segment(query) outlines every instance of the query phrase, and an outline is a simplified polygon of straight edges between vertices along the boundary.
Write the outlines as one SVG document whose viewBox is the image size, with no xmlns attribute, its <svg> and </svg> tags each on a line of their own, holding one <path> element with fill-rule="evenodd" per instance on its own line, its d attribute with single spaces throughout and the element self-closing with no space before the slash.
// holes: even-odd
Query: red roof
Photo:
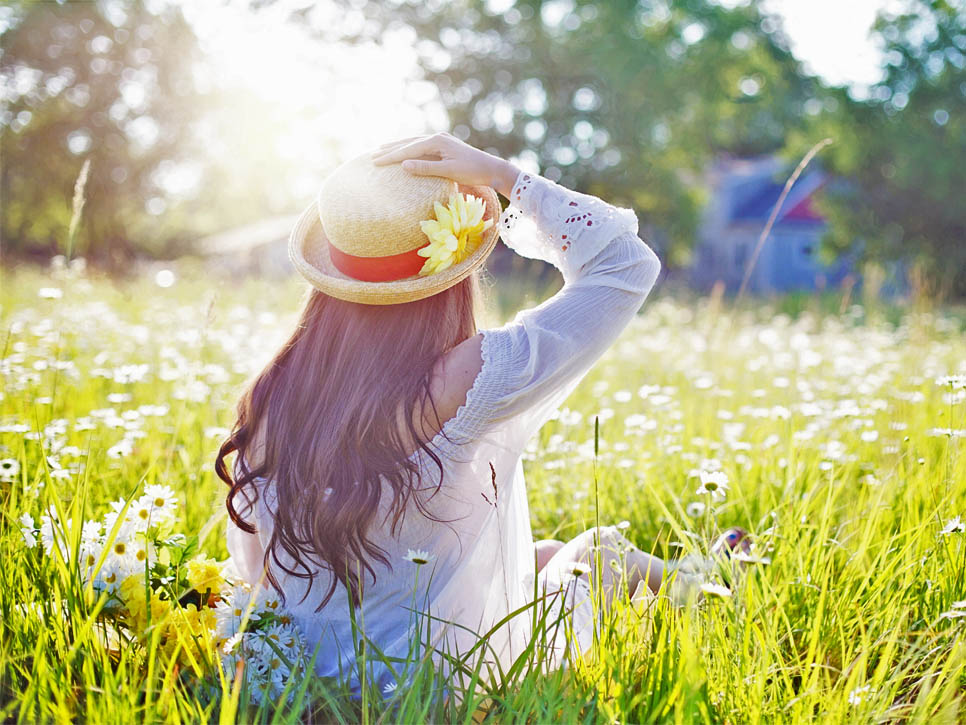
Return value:
<svg viewBox="0 0 966 725">
<path fill-rule="evenodd" d="M 785 214 L 782 217 L 787 220 L 812 221 L 824 221 L 824 217 L 815 209 L 812 200 L 812 196 L 807 196 Z"/>
</svg>

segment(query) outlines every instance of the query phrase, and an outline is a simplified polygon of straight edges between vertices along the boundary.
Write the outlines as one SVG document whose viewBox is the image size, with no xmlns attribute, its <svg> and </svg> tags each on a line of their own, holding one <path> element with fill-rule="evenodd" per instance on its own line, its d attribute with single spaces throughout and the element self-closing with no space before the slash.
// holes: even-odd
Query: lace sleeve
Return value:
<svg viewBox="0 0 966 725">
<path fill-rule="evenodd" d="M 511 191 L 510 204 L 500 216 L 501 238 L 507 246 L 523 257 L 539 259 L 550 263 L 560 270 L 566 282 L 574 279 L 583 265 L 590 260 L 609 242 L 624 232 L 637 234 L 638 220 L 633 211 L 613 206 L 596 197 L 570 190 L 540 176 L 522 172 L 518 177 Z"/>
<path fill-rule="evenodd" d="M 513 320 L 502 327 L 483 331 L 483 365 L 466 404 L 449 430 L 469 441 L 498 426 L 508 434 L 503 438 L 519 446 L 546 421 L 635 315 L 656 281 L 660 266 L 658 258 L 636 234 L 637 218 L 631 211 L 614 207 L 595 197 L 570 191 L 542 177 L 522 172 L 512 190 L 512 203 L 501 217 L 503 241 L 521 255 L 550 262 L 564 275 L 564 288 L 538 306 L 519 312 Z"/>
</svg>

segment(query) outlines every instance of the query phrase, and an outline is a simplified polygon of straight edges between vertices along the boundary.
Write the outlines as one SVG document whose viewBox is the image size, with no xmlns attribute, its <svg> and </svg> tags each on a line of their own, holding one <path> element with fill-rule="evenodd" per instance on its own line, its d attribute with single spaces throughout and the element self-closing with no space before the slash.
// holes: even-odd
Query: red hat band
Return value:
<svg viewBox="0 0 966 725">
<path fill-rule="evenodd" d="M 373 257 L 366 257 L 351 255 L 340 250 L 329 242 L 330 257 L 333 264 L 340 272 L 356 280 L 368 282 L 383 282 L 394 281 L 417 275 L 425 263 L 426 259 L 418 254 L 416 249 L 401 253 L 392 255 Z"/>
</svg>

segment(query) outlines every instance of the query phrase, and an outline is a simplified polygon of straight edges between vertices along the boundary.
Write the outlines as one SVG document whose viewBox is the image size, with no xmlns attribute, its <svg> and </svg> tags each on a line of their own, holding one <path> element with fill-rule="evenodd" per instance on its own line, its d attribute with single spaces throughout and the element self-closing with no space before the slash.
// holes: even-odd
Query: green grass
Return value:
<svg viewBox="0 0 966 725">
<path fill-rule="evenodd" d="M 24 545 L 17 520 L 23 511 L 38 516 L 55 499 L 78 520 L 101 515 L 109 502 L 152 483 L 171 485 L 182 500 L 180 531 L 202 534 L 201 550 L 223 560 L 224 486 L 213 476 L 212 461 L 243 380 L 267 359 L 293 322 L 303 287 L 297 283 L 232 282 L 191 270 L 166 290 L 144 277 L 119 282 L 25 271 L 4 273 L 0 318 L 3 388 L 0 406 L 0 456 L 22 463 L 16 479 L 0 484 L 3 502 L 0 536 L 0 718 L 18 721 L 366 721 L 469 721 L 484 700 L 497 721 L 664 722 L 963 722 L 966 681 L 965 619 L 942 615 L 966 598 L 966 534 L 940 532 L 955 516 L 966 516 L 966 391 L 936 384 L 937 377 L 966 371 L 962 316 L 926 310 L 888 310 L 796 300 L 792 303 L 748 301 L 737 310 L 703 298 L 680 303 L 657 294 L 529 447 L 524 458 L 534 536 L 565 539 L 596 523 L 631 522 L 627 534 L 640 548 L 668 557 L 703 549 L 716 530 L 734 524 L 750 529 L 773 563 L 749 568 L 728 598 L 675 609 L 661 599 L 649 626 L 622 604 L 609 615 L 595 657 L 549 675 L 523 670 L 487 693 L 470 693 L 461 703 L 432 696 L 441 684 L 427 664 L 388 705 L 373 694 L 353 701 L 338 684 L 311 679 L 296 708 L 253 710 L 211 662 L 194 672 L 172 668 L 155 640 L 108 652 L 100 641 L 96 599 L 86 595 L 68 569 Z M 698 483 L 691 472 L 709 464 L 727 472 L 732 489 L 711 513 L 688 515 Z M 163 404 L 165 415 L 123 413 Z M 42 286 L 62 290 L 59 300 L 38 297 Z M 601 422 L 595 479 L 594 417 Z M 112 448 L 128 434 L 131 452 Z"/>
</svg>

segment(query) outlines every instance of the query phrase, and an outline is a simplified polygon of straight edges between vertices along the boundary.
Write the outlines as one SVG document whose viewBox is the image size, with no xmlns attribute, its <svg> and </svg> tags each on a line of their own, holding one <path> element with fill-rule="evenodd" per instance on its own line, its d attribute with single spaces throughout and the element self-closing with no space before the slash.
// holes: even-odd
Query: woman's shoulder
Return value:
<svg viewBox="0 0 966 725">
<path fill-rule="evenodd" d="M 436 366 L 431 384 L 431 389 L 435 397 L 441 402 L 448 417 L 452 417 L 465 402 L 469 391 L 473 386 L 482 369 L 483 364 L 482 353 L 483 333 L 477 333 L 454 347 L 441 357 Z"/>
<path fill-rule="evenodd" d="M 432 372 L 430 380 L 430 394 L 432 398 L 432 406 L 428 403 L 415 412 L 417 426 L 421 426 L 422 433 L 427 440 L 432 440 L 448 422 L 457 417 L 462 407 L 466 405 L 469 394 L 482 370 L 483 364 L 482 353 L 483 335 L 478 333 L 452 348 L 439 358 Z"/>
</svg>

